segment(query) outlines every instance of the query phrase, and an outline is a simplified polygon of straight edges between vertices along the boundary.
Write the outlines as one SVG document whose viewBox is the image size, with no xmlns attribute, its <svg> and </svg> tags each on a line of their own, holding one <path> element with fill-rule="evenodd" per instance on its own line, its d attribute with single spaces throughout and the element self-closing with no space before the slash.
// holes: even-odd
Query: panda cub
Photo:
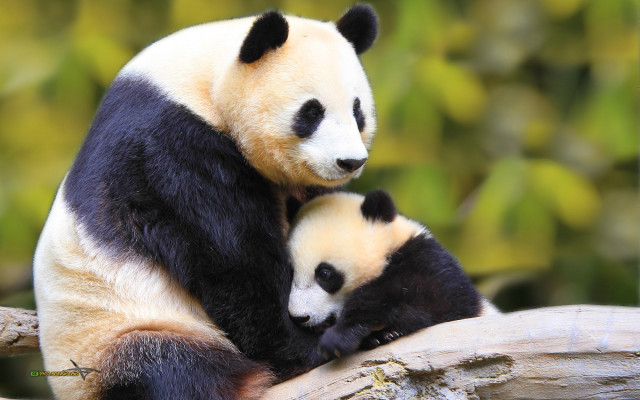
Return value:
<svg viewBox="0 0 640 400">
<path fill-rule="evenodd" d="M 372 348 L 423 328 L 444 322 L 490 314 L 498 313 L 497 309 L 479 294 L 454 257 L 436 241 L 427 228 L 397 213 L 394 203 L 386 192 L 378 190 L 364 196 L 342 192 L 321 196 L 300 207 L 293 220 L 288 243 L 294 269 L 294 274 L 288 307 L 291 318 L 297 323 L 316 332 L 323 332 L 319 344 L 319 350 L 325 358 L 338 357 L 352 352 L 359 348 Z"/>
</svg>

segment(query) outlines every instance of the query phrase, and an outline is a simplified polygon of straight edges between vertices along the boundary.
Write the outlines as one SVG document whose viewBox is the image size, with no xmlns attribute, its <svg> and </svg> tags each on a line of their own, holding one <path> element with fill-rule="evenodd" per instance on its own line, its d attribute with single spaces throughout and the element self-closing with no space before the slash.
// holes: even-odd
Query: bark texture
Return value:
<svg viewBox="0 0 640 400">
<path fill-rule="evenodd" d="M 38 321 L 35 311 L 14 308 L 0 307 L 0 356 L 25 353 L 39 351 L 38 338 Z"/>
<path fill-rule="evenodd" d="M 470 399 L 640 399 L 640 308 L 593 306 L 562 306 L 450 322 L 426 329 L 369 352 L 362 352 L 327 364 L 294 379 L 275 386 L 269 390 L 266 399 Z"/>
<path fill-rule="evenodd" d="M 456 321 L 431 327 L 371 351 L 358 353 L 329 363 L 296 378 L 272 387 L 264 398 L 268 400 L 304 399 L 579 399 L 640 399 L 640 308 L 603 306 L 562 306 Z M 0 307 L 0 356 L 38 351 L 37 318 L 34 311 Z"/>
</svg>

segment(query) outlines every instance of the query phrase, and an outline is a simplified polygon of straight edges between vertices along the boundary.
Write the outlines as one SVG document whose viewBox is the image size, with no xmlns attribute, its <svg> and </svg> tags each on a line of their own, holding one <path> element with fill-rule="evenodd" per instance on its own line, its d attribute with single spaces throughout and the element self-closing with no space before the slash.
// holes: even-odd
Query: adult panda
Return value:
<svg viewBox="0 0 640 400">
<path fill-rule="evenodd" d="M 424 226 L 397 213 L 394 203 L 386 192 L 378 190 L 363 196 L 353 193 L 339 192 L 320 196 L 303 205 L 294 200 L 288 202 L 290 217 L 294 216 L 288 244 L 294 268 L 294 274 L 288 308 L 292 319 L 311 330 L 322 333 L 318 348 L 325 358 L 341 357 L 360 348 L 373 348 L 418 330 L 443 322 L 498 313 L 498 309 L 480 295 L 453 256 L 441 246 Z"/>
<path fill-rule="evenodd" d="M 292 194 L 303 197 L 318 191 L 317 187 L 334 187 L 360 175 L 376 125 L 371 90 L 357 55 L 368 49 L 377 35 L 377 17 L 370 7 L 358 4 L 347 11 L 336 24 L 271 13 L 190 27 L 151 44 L 124 67 L 106 93 L 78 156 L 60 187 L 37 246 L 34 263 L 34 285 L 40 325 L 40 342 L 46 369 L 54 372 L 76 366 L 98 370 L 82 379 L 53 377 L 48 380 L 56 397 L 67 399 L 161 399 L 258 398 L 272 378 L 272 373 L 282 379 L 321 363 L 315 348 L 318 339 L 293 325 L 286 310 L 292 276 L 284 236 L 287 229 L 284 200 Z"/>
</svg>

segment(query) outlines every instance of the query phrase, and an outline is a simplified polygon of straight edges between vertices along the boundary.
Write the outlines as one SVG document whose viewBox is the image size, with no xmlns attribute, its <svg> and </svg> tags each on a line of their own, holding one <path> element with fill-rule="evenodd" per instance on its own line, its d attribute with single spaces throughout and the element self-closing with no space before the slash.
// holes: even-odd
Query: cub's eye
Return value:
<svg viewBox="0 0 640 400">
<path fill-rule="evenodd" d="M 333 273 L 333 269 L 332 268 L 324 267 L 319 267 L 316 271 L 316 277 L 317 279 L 326 281 L 330 279 Z"/>
<path fill-rule="evenodd" d="M 344 282 L 344 278 L 342 273 L 337 270 L 334 266 L 326 262 L 322 262 L 316 267 L 315 272 L 315 279 L 318 284 L 322 289 L 331 294 L 335 293 L 343 286 Z"/>
<path fill-rule="evenodd" d="M 293 123 L 293 130 L 296 135 L 301 138 L 306 138 L 313 134 L 318 127 L 321 121 L 323 120 L 325 111 L 321 103 L 316 99 L 312 99 L 303 104 L 296 114 Z"/>
<path fill-rule="evenodd" d="M 365 126 L 365 119 L 361 109 L 360 99 L 359 98 L 355 98 L 353 106 L 353 115 L 356 121 L 358 128 L 359 131 L 362 132 Z"/>
</svg>

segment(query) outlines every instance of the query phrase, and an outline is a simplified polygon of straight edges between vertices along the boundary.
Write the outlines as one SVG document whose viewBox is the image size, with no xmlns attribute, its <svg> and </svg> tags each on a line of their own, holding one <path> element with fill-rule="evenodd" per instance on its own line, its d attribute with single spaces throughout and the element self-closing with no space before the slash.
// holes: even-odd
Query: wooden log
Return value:
<svg viewBox="0 0 640 400">
<path fill-rule="evenodd" d="M 264 399 L 420 399 L 424 398 L 445 399 L 640 399 L 640 308 L 593 306 L 562 306 L 457 321 L 431 327 L 371 351 L 357 353 L 349 357 L 329 363 L 296 378 L 272 387 Z"/>
<path fill-rule="evenodd" d="M 38 321 L 35 311 L 14 308 L 0 307 L 0 356 L 33 352 L 39 351 L 38 338 Z"/>
<path fill-rule="evenodd" d="M 371 351 L 358 353 L 329 363 L 296 378 L 272 387 L 266 394 L 265 399 L 390 399 L 430 398 L 441 399 L 640 399 L 640 309 L 628 307 L 586 306 L 562 306 L 463 320 L 434 326 Z M 36 313 L 32 311 L 0 307 L 0 356 L 38 351 Z"/>
</svg>

